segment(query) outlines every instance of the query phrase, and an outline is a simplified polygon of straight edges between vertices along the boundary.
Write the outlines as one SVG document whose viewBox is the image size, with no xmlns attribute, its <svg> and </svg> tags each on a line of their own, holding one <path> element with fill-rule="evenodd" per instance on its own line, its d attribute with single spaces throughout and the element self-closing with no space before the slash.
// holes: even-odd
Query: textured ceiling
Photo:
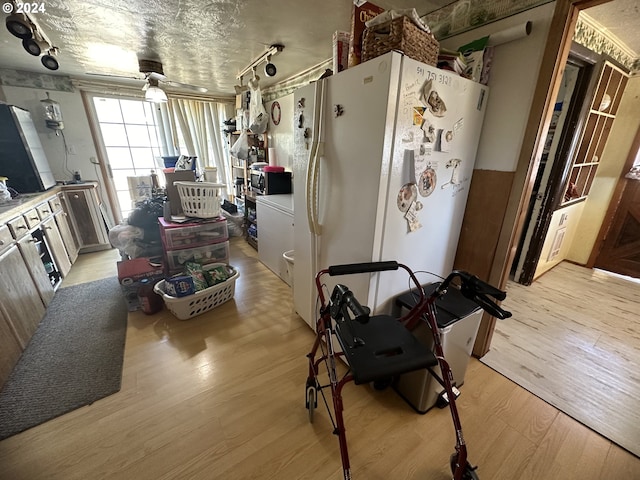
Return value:
<svg viewBox="0 0 640 480">
<path fill-rule="evenodd" d="M 43 3 L 47 12 L 37 14 L 36 18 L 43 30 L 60 49 L 58 73 L 84 78 L 87 73 L 141 77 L 138 71 L 138 58 L 161 60 L 165 75 L 172 81 L 206 87 L 212 95 L 232 96 L 237 83 L 236 74 L 273 44 L 283 44 L 286 48 L 272 60 L 277 67 L 277 76 L 269 78 L 259 71 L 263 88 L 331 58 L 333 31 L 350 30 L 351 0 L 182 0 L 176 1 L 142 0 L 48 0 Z M 49 73 L 36 58 L 27 54 L 18 40 L 4 28 L 0 28 L 0 67 Z M 413 0 L 376 0 L 375 4 L 387 9 L 415 8 L 421 16 L 448 4 L 451 0 L 418 1 Z M 618 24 L 616 17 L 604 17 L 603 11 L 618 10 L 614 5 L 621 3 L 637 7 L 637 0 L 616 0 L 607 7 L 598 7 L 601 12 L 589 11 L 591 16 L 605 26 Z M 628 31 L 640 31 L 636 26 L 626 28 L 619 33 L 620 39 Z M 626 13 L 636 24 L 638 14 Z M 120 81 L 116 78 L 104 77 L 110 81 Z"/>
<path fill-rule="evenodd" d="M 616 37 L 639 57 L 640 55 L 640 2 L 637 0 L 616 0 L 612 2 L 585 10 L 585 13 L 607 29 L 608 33 Z"/>
</svg>

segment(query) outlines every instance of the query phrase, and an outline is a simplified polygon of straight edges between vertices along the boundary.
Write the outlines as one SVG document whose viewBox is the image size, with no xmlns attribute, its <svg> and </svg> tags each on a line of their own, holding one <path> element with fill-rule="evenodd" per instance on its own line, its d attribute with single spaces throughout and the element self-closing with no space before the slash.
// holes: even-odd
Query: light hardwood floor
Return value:
<svg viewBox="0 0 640 480">
<path fill-rule="evenodd" d="M 512 282 L 508 284 L 505 306 L 512 309 L 513 317 L 506 321 L 497 323 L 490 351 L 482 361 L 563 411 L 634 453 L 640 456 L 640 377 L 638 373 L 640 362 L 640 319 L 637 302 L 640 284 L 605 272 L 563 262 L 552 269 L 528 287 Z"/>
<path fill-rule="evenodd" d="M 15 480 L 46 479 L 336 479 L 342 478 L 337 438 L 332 434 L 327 412 L 319 406 L 314 424 L 309 424 L 304 406 L 304 385 L 307 367 L 305 355 L 313 342 L 313 332 L 293 313 L 289 288 L 257 261 L 255 252 L 240 239 L 232 240 L 232 263 L 240 269 L 234 300 L 190 321 L 179 321 L 166 311 L 148 317 L 138 311 L 129 315 L 121 392 L 0 442 L 0 478 Z M 484 480 L 519 480 L 640 478 L 640 460 L 575 421 L 472 358 L 458 404 L 472 463 L 479 464 L 478 475 Z M 455 445 L 449 410 L 434 410 L 419 416 L 391 390 L 376 392 L 364 386 L 349 385 L 344 390 L 345 418 L 354 479 L 371 480 L 408 479 L 439 480 L 449 479 L 448 459 Z M 106 253 L 82 256 L 72 272 L 83 270 L 85 281 L 104 274 L 105 268 L 93 268 Z M 107 268 L 115 275 L 115 264 Z"/>
</svg>

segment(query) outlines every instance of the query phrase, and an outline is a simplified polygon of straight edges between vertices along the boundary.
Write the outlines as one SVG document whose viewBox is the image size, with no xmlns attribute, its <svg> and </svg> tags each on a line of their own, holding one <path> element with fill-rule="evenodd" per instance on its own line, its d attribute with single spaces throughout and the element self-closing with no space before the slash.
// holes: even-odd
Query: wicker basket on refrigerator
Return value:
<svg viewBox="0 0 640 480">
<path fill-rule="evenodd" d="M 406 56 L 432 66 L 436 65 L 439 52 L 439 43 L 431 33 L 427 33 L 414 24 L 409 17 L 402 16 L 388 22 L 367 28 L 363 35 L 362 58 L 363 62 L 379 56 L 393 50 L 402 51 Z"/>
</svg>

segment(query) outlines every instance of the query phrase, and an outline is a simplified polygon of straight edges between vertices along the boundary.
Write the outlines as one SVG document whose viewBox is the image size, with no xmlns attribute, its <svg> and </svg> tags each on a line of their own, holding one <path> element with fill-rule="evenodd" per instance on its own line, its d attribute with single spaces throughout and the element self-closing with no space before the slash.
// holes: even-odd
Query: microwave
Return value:
<svg viewBox="0 0 640 480">
<path fill-rule="evenodd" d="M 288 194 L 292 193 L 292 176 L 291 172 L 266 172 L 258 170 L 251 170 L 250 184 L 251 188 L 254 193 L 263 195 L 282 194 Z"/>
</svg>

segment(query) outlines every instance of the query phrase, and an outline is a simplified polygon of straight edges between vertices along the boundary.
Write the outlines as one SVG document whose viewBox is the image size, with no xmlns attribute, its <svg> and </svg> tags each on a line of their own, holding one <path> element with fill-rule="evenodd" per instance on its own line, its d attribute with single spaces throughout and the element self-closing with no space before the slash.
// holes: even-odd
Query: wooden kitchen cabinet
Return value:
<svg viewBox="0 0 640 480">
<path fill-rule="evenodd" d="M 63 203 L 62 194 L 60 193 L 48 201 L 66 250 L 70 261 L 73 265 L 77 258 L 79 249 L 71 229 L 68 213 L 65 210 Z"/>
<path fill-rule="evenodd" d="M 35 285 L 19 249 L 16 245 L 11 245 L 0 257 L 0 290 L 2 294 L 2 304 L 1 309 L 22 349 L 25 348 L 43 317 L 45 312 L 45 306 Z"/>
<path fill-rule="evenodd" d="M 87 184 L 85 185 L 76 185 L 72 188 L 68 187 L 64 187 L 64 201 L 69 211 L 70 216 L 72 220 L 71 226 L 75 233 L 80 253 L 85 252 L 101 250 L 112 248 L 108 239 L 107 229 L 100 208 L 100 203 L 97 192 L 97 184 Z"/>
<path fill-rule="evenodd" d="M 15 336 L 7 318 L 6 318 L 0 306 L 0 389 L 2 388 L 22 353 L 22 347 Z"/>
<path fill-rule="evenodd" d="M 29 235 L 24 237 L 17 242 L 17 244 L 34 283 L 45 306 L 49 304 L 53 297 L 55 292 L 49 276 L 45 269 L 38 246 L 38 240 Z"/>
<path fill-rule="evenodd" d="M 69 272 L 71 268 L 71 263 L 59 231 L 54 218 L 50 217 L 45 221 L 43 221 L 41 227 L 44 233 L 48 248 L 59 271 L 64 278 Z"/>
</svg>

